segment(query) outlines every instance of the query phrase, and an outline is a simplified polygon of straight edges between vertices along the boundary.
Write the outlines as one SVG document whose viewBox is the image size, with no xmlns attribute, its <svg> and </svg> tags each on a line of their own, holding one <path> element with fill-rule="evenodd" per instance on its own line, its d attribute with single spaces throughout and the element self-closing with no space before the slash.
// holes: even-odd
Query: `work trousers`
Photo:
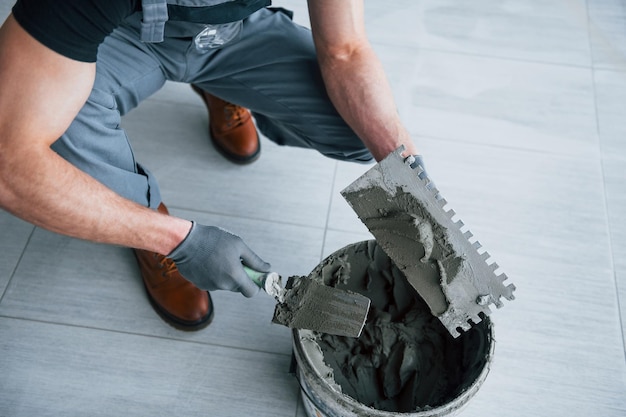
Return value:
<svg viewBox="0 0 626 417">
<path fill-rule="evenodd" d="M 321 76 L 310 31 L 292 22 L 287 14 L 278 10 L 262 9 L 244 20 L 242 30 L 237 39 L 221 48 L 203 52 L 197 50 L 192 41 L 198 27 L 180 22 L 167 22 L 164 42 L 146 44 L 140 40 L 141 13 L 133 14 L 101 44 L 98 53 L 95 84 L 86 103 L 63 136 L 51 147 L 64 158 L 122 196 L 145 206 L 155 208 L 161 203 L 161 197 L 156 180 L 149 170 L 136 161 L 126 133 L 120 126 L 122 116 L 160 89 L 168 80 L 195 84 L 213 95 L 250 109 L 261 133 L 277 144 L 315 149 L 326 156 L 341 160 L 368 162 L 373 158 L 362 142 L 338 114 L 328 97 Z"/>
</svg>

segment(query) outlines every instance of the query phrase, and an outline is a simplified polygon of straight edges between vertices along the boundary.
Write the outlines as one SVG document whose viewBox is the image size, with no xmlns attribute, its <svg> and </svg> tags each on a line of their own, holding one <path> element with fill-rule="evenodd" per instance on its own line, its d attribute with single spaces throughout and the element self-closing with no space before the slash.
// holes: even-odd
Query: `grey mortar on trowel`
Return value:
<svg viewBox="0 0 626 417">
<path fill-rule="evenodd" d="M 417 177 L 419 172 L 409 166 L 401 155 L 400 147 L 343 190 L 342 194 L 388 255 L 428 305 L 433 315 L 437 316 L 452 335 L 458 337 L 462 331 L 470 330 L 472 323 L 478 323 L 491 313 L 489 305 L 502 306 L 501 297 L 513 300 L 514 284 L 503 285 L 508 276 L 504 274 L 495 275 L 500 269 L 496 263 L 487 263 L 491 256 L 486 252 L 479 252 L 481 245 L 476 241 L 469 241 L 473 236 L 468 230 L 462 231 L 464 223 L 455 219 L 456 213 L 450 209 L 446 210 L 447 203 L 429 180 Z"/>
</svg>

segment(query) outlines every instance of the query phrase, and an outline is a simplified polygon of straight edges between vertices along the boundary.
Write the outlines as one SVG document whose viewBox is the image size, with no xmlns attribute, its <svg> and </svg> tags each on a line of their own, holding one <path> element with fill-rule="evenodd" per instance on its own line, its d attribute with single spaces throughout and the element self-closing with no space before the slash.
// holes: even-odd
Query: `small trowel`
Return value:
<svg viewBox="0 0 626 417">
<path fill-rule="evenodd" d="M 255 271 L 244 266 L 247 274 L 259 287 L 278 301 L 272 321 L 291 328 L 312 330 L 333 335 L 353 337 L 359 337 L 365 324 L 371 303 L 370 299 L 360 294 L 350 291 L 327 286 L 305 277 L 293 276 L 289 278 L 285 287 L 283 287 L 281 277 L 275 272 L 266 273 Z"/>
</svg>

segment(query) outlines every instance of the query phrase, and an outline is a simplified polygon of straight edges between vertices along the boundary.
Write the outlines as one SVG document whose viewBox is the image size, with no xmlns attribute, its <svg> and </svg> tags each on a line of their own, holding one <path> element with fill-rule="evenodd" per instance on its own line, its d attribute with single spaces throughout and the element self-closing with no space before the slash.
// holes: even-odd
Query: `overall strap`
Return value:
<svg viewBox="0 0 626 417">
<path fill-rule="evenodd" d="M 166 0 L 142 0 L 142 10 L 143 16 L 141 26 L 141 41 L 144 42 L 154 43 L 163 41 L 165 25 L 168 19 L 168 9 Z"/>
<path fill-rule="evenodd" d="M 271 5 L 271 0 L 142 0 L 143 16 L 141 26 L 141 41 L 151 43 L 162 42 L 164 37 L 165 24 L 168 20 L 204 24 L 223 24 L 243 20 L 260 9 Z"/>
</svg>

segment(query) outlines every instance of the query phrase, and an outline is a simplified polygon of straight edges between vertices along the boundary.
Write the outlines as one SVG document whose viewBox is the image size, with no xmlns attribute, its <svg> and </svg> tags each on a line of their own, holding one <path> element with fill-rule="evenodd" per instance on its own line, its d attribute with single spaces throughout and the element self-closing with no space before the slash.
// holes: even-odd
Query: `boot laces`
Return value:
<svg viewBox="0 0 626 417">
<path fill-rule="evenodd" d="M 166 277 L 172 273 L 177 272 L 177 268 L 173 260 L 163 255 L 155 253 L 154 257 L 158 264 L 159 269 L 163 269 L 162 276 Z"/>
<path fill-rule="evenodd" d="M 224 107 L 224 115 L 227 121 L 227 127 L 234 127 L 243 124 L 243 119 L 246 114 L 246 109 L 240 106 L 231 103 L 227 103 Z"/>
</svg>

